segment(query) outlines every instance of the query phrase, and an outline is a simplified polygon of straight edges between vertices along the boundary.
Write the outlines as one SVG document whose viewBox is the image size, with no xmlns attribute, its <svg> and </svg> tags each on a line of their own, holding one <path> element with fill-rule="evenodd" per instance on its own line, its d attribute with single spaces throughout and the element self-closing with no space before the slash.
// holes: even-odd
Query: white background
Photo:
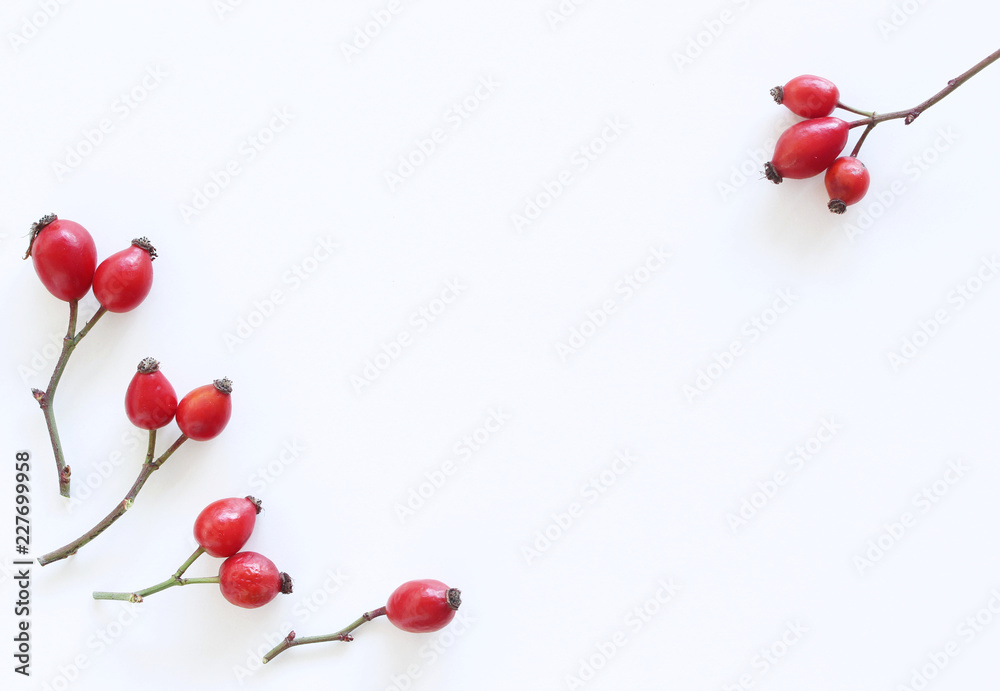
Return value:
<svg viewBox="0 0 1000 691">
<path fill-rule="evenodd" d="M 908 127 L 889 121 L 872 132 L 861 153 L 873 176 L 870 195 L 841 218 L 828 213 L 821 179 L 770 185 L 758 173 L 778 134 L 796 118 L 771 102 L 768 89 L 804 72 L 833 78 L 848 104 L 883 112 L 914 106 L 995 49 L 1000 8 L 984 2 L 580 2 L 566 16 L 551 2 L 259 2 L 102 3 L 12 0 L 0 12 L 4 130 L 0 148 L 4 347 L 3 504 L 12 525 L 14 451 L 32 452 L 33 557 L 67 543 L 115 507 L 136 477 L 145 443 L 123 415 L 122 396 L 140 358 L 154 355 L 180 394 L 226 374 L 234 380 L 232 423 L 215 441 L 185 444 L 147 484 L 131 512 L 73 558 L 31 571 L 32 678 L 12 673 L 14 580 L 3 571 L 3 688 L 102 689 L 139 681 L 149 688 L 293 688 L 319 684 L 352 689 L 666 688 L 897 689 L 933 675 L 926 689 L 996 689 L 1000 563 L 991 527 L 997 523 L 997 276 L 986 266 L 1000 255 L 995 223 L 998 66 L 990 67 Z M 29 224 L 49 211 L 86 226 L 104 257 L 146 234 L 159 249 L 152 294 L 134 313 L 106 316 L 74 353 L 55 404 L 75 482 L 73 503 L 60 499 L 44 425 L 28 388 L 46 385 L 67 314 L 21 259 Z M 264 553 L 295 578 L 295 592 L 255 611 L 232 608 L 211 585 L 173 588 L 134 606 L 91 600 L 93 589 L 134 590 L 164 580 L 192 550 L 192 520 L 210 500 L 253 493 L 266 505 L 247 548 Z M 411 578 L 437 578 L 463 590 L 462 620 L 439 634 L 407 635 L 382 618 L 360 629 L 355 643 L 294 648 L 260 670 L 256 659 L 291 626 L 302 636 L 336 631 Z M 399 511 L 442 466 L 453 471 L 410 515 Z M 219 562 L 204 556 L 188 574 L 213 575 Z M 14 558 L 12 527 L 0 539 L 5 566 Z M 178 432 L 174 423 L 160 434 L 161 451 Z M 614 474 L 616 452 L 635 459 Z M 907 338 L 920 345 L 895 364 Z M 588 336 L 567 354 L 574 329 Z"/>
</svg>

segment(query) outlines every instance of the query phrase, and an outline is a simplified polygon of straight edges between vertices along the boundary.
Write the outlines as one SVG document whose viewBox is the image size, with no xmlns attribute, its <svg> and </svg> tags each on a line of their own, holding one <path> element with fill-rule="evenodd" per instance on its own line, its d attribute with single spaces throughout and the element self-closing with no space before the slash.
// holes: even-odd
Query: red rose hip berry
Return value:
<svg viewBox="0 0 1000 691">
<path fill-rule="evenodd" d="M 452 620 L 461 602 L 460 591 L 454 588 L 450 588 L 440 581 L 428 579 L 410 581 L 397 588 L 390 596 L 385 607 L 386 617 L 397 627 L 406 631 L 419 633 L 436 631 L 442 628 Z"/>
<path fill-rule="evenodd" d="M 812 75 L 802 75 L 792 79 L 783 86 L 774 87 L 770 92 L 776 103 L 784 105 L 795 114 L 805 118 L 816 118 L 830 115 L 837 106 L 839 101 L 839 91 L 835 84 L 827 79 Z"/>
<path fill-rule="evenodd" d="M 235 555 L 245 544 L 253 531 L 256 517 L 261 512 L 261 502 L 252 497 L 248 496 L 244 498 L 228 498 L 215 501 L 200 512 L 194 524 L 194 537 L 202 549 L 211 556 L 225 558 Z"/>
<path fill-rule="evenodd" d="M 158 429 L 170 423 L 174 418 L 178 403 L 174 388 L 159 369 L 159 362 L 150 357 L 142 360 L 126 391 L 125 402 L 126 415 L 133 424 L 141 429 L 150 430 Z"/>
<path fill-rule="evenodd" d="M 97 268 L 93 282 L 94 293 L 100 304 L 109 312 L 122 313 L 135 309 L 149 294 L 153 278 L 152 262 L 157 255 L 155 249 L 146 238 L 133 239 L 131 246 L 106 258 Z"/>
<path fill-rule="evenodd" d="M 192 440 L 201 441 L 209 440 L 219 435 L 226 426 L 231 416 L 232 408 L 231 401 L 232 383 L 227 377 L 195 389 L 184 396 L 179 403 L 176 412 L 177 423 L 182 433 Z"/>
<path fill-rule="evenodd" d="M 838 118 L 830 117 L 822 117 L 795 123 L 778 138 L 772 160 L 765 164 L 765 176 L 777 185 L 785 178 L 802 179 L 815 176 L 827 169 L 839 155 L 846 145 L 848 139 L 849 127 L 848 123 Z"/>
<path fill-rule="evenodd" d="M 224 561 L 219 570 L 219 583 L 222 594 L 229 602 L 240 607 L 252 609 L 265 605 L 272 600 L 280 593 L 288 594 L 292 592 L 292 582 L 287 573 L 280 572 L 271 560 L 258 553 L 248 551 L 235 554 Z"/>
<path fill-rule="evenodd" d="M 32 224 L 29 247 L 24 258 L 31 257 L 35 271 L 45 288 L 57 298 L 68 302 L 81 299 L 89 292 L 94 278 L 97 254 L 94 240 L 87 230 L 78 223 L 57 218 L 53 213 Z"/>
<path fill-rule="evenodd" d="M 388 599 L 386 605 L 365 613 L 353 623 L 335 633 L 317 636 L 297 637 L 293 630 L 277 645 L 264 655 L 262 662 L 266 663 L 285 650 L 299 645 L 335 641 L 353 641 L 352 632 L 365 623 L 384 615 L 398 628 L 408 632 L 425 633 L 440 630 L 454 619 L 457 610 L 461 604 L 461 594 L 458 589 L 450 588 L 440 581 L 429 579 L 408 581 L 395 590 Z"/>
<path fill-rule="evenodd" d="M 845 213 L 846 207 L 857 203 L 865 196 L 870 184 L 870 175 L 865 165 L 858 159 L 852 156 L 837 158 L 827 170 L 825 177 L 825 185 L 830 198 L 828 205 L 830 211 L 840 214 Z"/>
</svg>

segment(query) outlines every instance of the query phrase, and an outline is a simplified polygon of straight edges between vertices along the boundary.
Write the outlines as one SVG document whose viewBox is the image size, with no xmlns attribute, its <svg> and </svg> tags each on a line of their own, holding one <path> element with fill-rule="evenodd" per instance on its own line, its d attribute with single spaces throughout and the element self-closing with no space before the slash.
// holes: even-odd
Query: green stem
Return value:
<svg viewBox="0 0 1000 691">
<path fill-rule="evenodd" d="M 64 455 L 58 431 L 54 412 L 53 403 L 55 392 L 69 358 L 76 344 L 75 335 L 79 304 L 78 300 L 70 300 L 69 305 L 69 321 L 66 334 L 63 340 L 63 346 L 45 392 L 32 388 L 32 393 L 42 410 L 53 450 L 57 471 L 60 494 L 65 497 L 70 497 L 70 468 L 65 464 Z"/>
<path fill-rule="evenodd" d="M 102 305 L 74 338 L 74 345 L 84 338 L 107 311 Z"/>
<path fill-rule="evenodd" d="M 70 494 L 70 486 L 71 468 L 66 464 L 62 446 L 57 427 L 53 405 L 56 390 L 71 355 L 75 348 L 107 310 L 101 306 L 79 333 L 75 333 L 79 309 L 79 300 L 73 300 L 69 302 L 70 317 L 66 335 L 63 340 L 63 346 L 46 390 L 32 389 L 32 393 L 43 412 L 55 459 L 59 481 L 60 494 L 68 498 Z"/>
<path fill-rule="evenodd" d="M 143 465 L 151 463 L 155 452 L 156 431 L 157 430 L 153 429 L 149 431 L 149 438 L 146 457 Z"/>
<path fill-rule="evenodd" d="M 94 599 L 103 600 L 122 600 L 134 603 L 143 602 L 146 597 L 171 587 L 202 583 L 219 583 L 220 576 L 191 578 L 182 578 L 181 576 L 194 561 L 204 553 L 204 549 L 199 547 L 178 569 L 171 577 L 160 583 L 145 589 L 133 592 L 112 592 L 96 591 L 92 594 Z"/>
<path fill-rule="evenodd" d="M 858 154 L 864 142 L 868 135 L 874 127 L 874 124 L 869 124 L 863 132 L 851 153 L 851 157 L 856 157 Z"/>
<path fill-rule="evenodd" d="M 263 656 L 263 660 L 265 664 L 283 651 L 295 646 L 314 643 L 341 641 L 348 642 L 354 640 L 350 633 L 363 624 L 387 612 L 384 606 L 366 613 L 355 621 L 341 630 L 331 634 L 307 637 L 297 638 L 293 630 L 276 646 Z"/>
<path fill-rule="evenodd" d="M 869 118 L 873 117 L 874 113 L 854 108 L 846 105 L 838 101 L 836 107 L 849 112 L 865 116 Z"/>
<path fill-rule="evenodd" d="M 993 53 L 956 78 L 949 80 L 946 87 L 925 101 L 912 108 L 878 115 L 872 113 L 866 118 L 849 123 L 850 128 L 865 125 L 874 126 L 882 122 L 897 119 L 904 119 L 904 124 L 909 125 L 927 109 L 940 101 L 976 74 L 1000 58 L 1000 48 Z"/>
<path fill-rule="evenodd" d="M 198 547 L 192 554 L 178 569 L 173 575 L 176 578 L 180 578 L 183 574 L 193 563 L 197 559 L 205 552 L 204 548 Z"/>
<path fill-rule="evenodd" d="M 132 507 L 137 494 L 153 472 L 157 470 L 180 446 L 188 437 L 182 433 L 175 442 L 156 460 L 148 460 L 143 465 L 138 477 L 124 499 L 104 518 L 95 526 L 74 541 L 60 548 L 38 558 L 39 564 L 43 566 L 55 561 L 61 560 L 74 554 L 83 546 L 90 542 L 103 532 L 122 516 Z M 155 443 L 155 435 L 151 434 L 150 447 Z"/>
</svg>

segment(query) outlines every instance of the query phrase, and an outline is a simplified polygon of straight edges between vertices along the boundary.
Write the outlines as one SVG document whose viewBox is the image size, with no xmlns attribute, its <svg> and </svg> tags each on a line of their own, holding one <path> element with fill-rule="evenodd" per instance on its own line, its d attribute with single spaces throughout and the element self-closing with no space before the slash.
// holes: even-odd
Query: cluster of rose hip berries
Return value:
<svg viewBox="0 0 1000 691">
<path fill-rule="evenodd" d="M 178 402 L 175 390 L 159 368 L 160 363 L 152 357 L 142 359 L 126 390 L 125 401 L 126 417 L 138 428 L 151 431 L 164 427 L 176 418 L 178 427 L 186 438 L 198 441 L 207 441 L 219 435 L 227 425 L 232 413 L 231 395 L 233 383 L 227 378 L 219 379 L 210 384 L 199 386 L 188 393 Z"/>
<path fill-rule="evenodd" d="M 848 156 L 839 156 L 847 144 L 850 126 L 848 122 L 829 115 L 838 107 L 845 108 L 839 101 L 839 91 L 835 84 L 824 78 L 811 75 L 803 75 L 794 78 L 784 85 L 773 88 L 771 93 L 777 103 L 784 105 L 795 114 L 807 119 L 792 125 L 779 138 L 771 161 L 765 164 L 765 177 L 777 184 L 786 178 L 801 179 L 816 176 L 825 171 L 825 185 L 830 198 L 828 207 L 833 213 L 843 214 L 846 207 L 858 203 L 865 195 L 870 185 L 870 176 L 866 167 L 856 156 L 856 151 Z"/>
<path fill-rule="evenodd" d="M 108 312 L 121 313 L 132 311 L 144 301 L 150 292 L 153 280 L 152 264 L 157 252 L 146 238 L 134 239 L 129 247 L 110 256 L 98 265 L 96 246 L 92 236 L 81 224 L 49 214 L 33 225 L 26 258 L 31 257 L 35 271 L 45 288 L 57 298 L 69 303 L 69 323 L 61 352 L 46 390 L 33 389 L 33 395 L 43 411 L 55 459 L 61 495 L 69 497 L 71 472 L 59 437 L 53 406 L 56 390 L 71 354 L 102 316 Z M 232 382 L 226 378 L 195 388 L 178 401 L 174 388 L 159 369 L 159 364 L 154 358 L 144 358 L 139 365 L 125 393 L 125 413 L 134 425 L 149 432 L 148 453 L 137 480 L 124 500 L 93 528 L 69 544 L 38 559 L 42 566 L 72 555 L 99 535 L 126 512 L 147 479 L 185 440 L 206 441 L 219 435 L 228 424 L 232 411 Z M 154 459 L 156 431 L 176 419 L 181 435 L 160 457 Z M 100 306 L 84 327 L 77 331 L 78 302 L 92 290 Z"/>
<path fill-rule="evenodd" d="M 103 600 L 125 600 L 135 603 L 142 602 L 145 597 L 170 587 L 195 583 L 218 583 L 224 599 L 237 606 L 250 609 L 266 604 L 279 594 L 292 592 L 292 582 L 287 573 L 279 572 L 272 560 L 254 551 L 240 551 L 249 539 L 255 525 L 256 517 L 261 510 L 261 503 L 252 497 L 222 499 L 209 504 L 198 516 L 194 525 L 194 536 L 199 546 L 183 565 L 167 580 L 149 588 L 129 593 L 95 592 L 93 598 Z M 219 569 L 217 576 L 200 578 L 181 578 L 188 567 L 203 554 L 225 559 Z"/>
<path fill-rule="evenodd" d="M 199 548 L 167 579 L 146 589 L 130 592 L 93 592 L 93 598 L 100 600 L 122 600 L 134 603 L 143 602 L 144 598 L 171 587 L 202 583 L 218 584 L 222 595 L 230 604 L 249 609 L 258 608 L 270 602 L 279 594 L 291 594 L 292 580 L 287 573 L 279 571 L 270 559 L 254 551 L 241 551 L 253 532 L 257 516 L 261 510 L 261 502 L 252 496 L 242 498 L 225 498 L 211 503 L 200 512 L 195 521 L 193 533 Z M 423 633 L 439 630 L 451 621 L 461 603 L 460 591 L 432 578 L 406 582 L 391 594 L 384 606 L 365 613 L 353 624 L 335 633 L 305 638 L 296 638 L 294 631 L 264 657 L 265 663 L 287 648 L 309 643 L 354 640 L 350 633 L 358 626 L 384 614 L 396 627 L 408 632 Z M 224 559 L 216 576 L 184 578 L 184 572 L 203 554 Z"/>
<path fill-rule="evenodd" d="M 152 262 L 156 257 L 156 250 L 145 237 L 134 239 L 129 247 L 110 256 L 97 265 L 96 245 L 90 233 L 81 225 L 72 221 L 58 219 L 56 215 L 49 213 L 32 226 L 26 258 L 31 257 L 36 272 L 43 285 L 56 297 L 67 302 L 78 301 L 87 295 L 92 288 L 98 301 L 106 311 L 121 313 L 133 310 L 146 298 L 152 286 Z"/>
<path fill-rule="evenodd" d="M 57 387 L 68 360 L 74 349 L 103 315 L 109 312 L 122 313 L 132 311 L 145 300 L 151 289 L 153 278 L 153 261 L 158 253 L 146 237 L 133 239 L 130 246 L 106 258 L 98 266 L 96 245 L 90 233 L 80 224 L 48 214 L 31 226 L 29 245 L 23 259 L 31 258 L 36 273 L 43 285 L 53 296 L 69 304 L 69 324 L 60 355 L 46 390 L 32 389 L 32 393 L 43 411 L 55 458 L 60 490 L 63 496 L 70 497 L 70 467 L 66 464 L 56 425 L 53 403 Z M 80 302 L 92 289 L 100 307 L 83 328 L 76 330 Z"/>
<path fill-rule="evenodd" d="M 65 461 L 52 407 L 57 387 L 70 355 L 102 315 L 108 312 L 129 312 L 143 302 L 151 290 L 155 250 L 146 238 L 133 240 L 131 246 L 97 264 L 96 244 L 88 231 L 80 224 L 48 215 L 32 226 L 28 251 L 39 279 L 52 295 L 69 304 L 69 324 L 61 352 L 46 391 L 32 390 L 43 412 L 55 456 L 61 494 L 69 496 L 70 469 Z M 139 364 L 125 392 L 124 405 L 128 420 L 149 434 L 148 450 L 138 477 L 126 497 L 100 522 L 74 541 L 37 559 L 42 566 L 67 558 L 101 534 L 129 510 L 147 479 L 187 440 L 208 441 L 223 433 L 232 415 L 232 383 L 227 377 L 196 388 L 180 399 L 154 358 L 146 357 Z M 131 592 L 94 592 L 94 599 L 142 602 L 146 597 L 171 587 L 199 583 L 217 583 L 224 598 L 236 606 L 251 609 L 265 605 L 281 593 L 292 593 L 292 579 L 265 556 L 253 551 L 241 551 L 253 531 L 262 504 L 252 497 L 221 499 L 210 504 L 195 518 L 194 535 L 198 548 L 167 580 L 145 589 Z M 296 638 L 294 631 L 264 657 L 265 663 L 289 647 L 310 643 L 353 640 L 351 632 L 365 622 L 384 614 L 399 629 L 411 632 L 439 631 L 453 619 L 461 602 L 460 591 L 434 579 L 425 579 L 406 582 L 389 595 L 386 605 L 365 613 L 358 621 L 332 634 Z M 183 573 L 203 554 L 224 559 L 215 576 L 185 578 Z M 181 433 L 165 452 L 155 458 L 156 432 L 175 420 Z M 92 290 L 101 306 L 82 329 L 76 330 L 79 302 Z"/>
</svg>

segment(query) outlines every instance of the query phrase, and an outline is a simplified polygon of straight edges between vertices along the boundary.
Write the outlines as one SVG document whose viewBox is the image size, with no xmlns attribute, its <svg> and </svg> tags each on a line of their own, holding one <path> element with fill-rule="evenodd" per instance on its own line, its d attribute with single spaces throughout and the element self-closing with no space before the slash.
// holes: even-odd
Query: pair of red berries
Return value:
<svg viewBox="0 0 1000 691">
<path fill-rule="evenodd" d="M 251 535 L 262 504 L 251 496 L 243 498 L 226 498 L 211 503 L 200 512 L 194 523 L 194 535 L 199 546 L 187 561 L 169 578 L 160 584 L 136 592 L 94 592 L 93 598 L 142 602 L 145 597 L 170 587 L 198 583 L 217 583 L 225 599 L 232 604 L 247 609 L 258 608 L 268 603 L 281 593 L 292 593 L 292 581 L 287 573 L 280 572 L 271 560 L 255 551 L 240 551 Z M 183 578 L 184 571 L 203 554 L 225 559 L 216 577 L 194 578 Z"/>
<path fill-rule="evenodd" d="M 765 164 L 765 177 L 778 185 L 784 178 L 801 179 L 812 177 L 826 171 L 825 183 L 830 199 L 828 207 L 833 213 L 843 213 L 849 205 L 856 204 L 866 195 L 870 182 L 870 176 L 864 164 L 854 156 L 839 156 L 847 144 L 850 125 L 842 119 L 830 116 L 836 107 L 841 107 L 838 88 L 829 80 L 811 75 L 803 75 L 790 80 L 786 85 L 773 88 L 771 93 L 777 103 L 785 105 L 794 113 L 807 119 L 791 126 L 779 138 L 771 161 Z"/>
<path fill-rule="evenodd" d="M 255 551 L 240 551 L 249 539 L 255 525 L 256 517 L 261 511 L 261 502 L 248 495 L 244 498 L 228 498 L 213 502 L 200 512 L 194 524 L 194 536 L 201 549 L 211 556 L 225 559 L 219 569 L 219 583 L 221 592 L 225 599 L 235 605 L 246 608 L 256 608 L 268 603 L 280 593 L 287 594 L 292 592 L 292 582 L 287 573 L 280 572 L 271 560 Z"/>
<path fill-rule="evenodd" d="M 231 399 L 232 383 L 229 379 L 220 379 L 191 391 L 178 402 L 175 390 L 159 368 L 159 362 L 152 357 L 142 359 L 126 391 L 125 402 L 126 415 L 135 426 L 147 430 L 159 429 L 168 424 L 175 418 L 182 433 L 189 438 L 198 441 L 205 441 L 215 437 L 222 432 L 231 417 L 232 409 Z"/>
<path fill-rule="evenodd" d="M 152 262 L 156 256 L 156 250 L 145 237 L 134 239 L 130 247 L 115 253 L 105 259 L 98 266 L 96 245 L 90 233 L 81 225 L 72 221 L 59 219 L 53 213 L 44 217 L 32 226 L 29 247 L 24 258 L 31 257 L 37 275 L 48 291 L 61 300 L 68 302 L 81 300 L 93 288 L 94 295 L 106 311 L 120 313 L 134 310 L 149 294 L 153 279 Z"/>
</svg>

